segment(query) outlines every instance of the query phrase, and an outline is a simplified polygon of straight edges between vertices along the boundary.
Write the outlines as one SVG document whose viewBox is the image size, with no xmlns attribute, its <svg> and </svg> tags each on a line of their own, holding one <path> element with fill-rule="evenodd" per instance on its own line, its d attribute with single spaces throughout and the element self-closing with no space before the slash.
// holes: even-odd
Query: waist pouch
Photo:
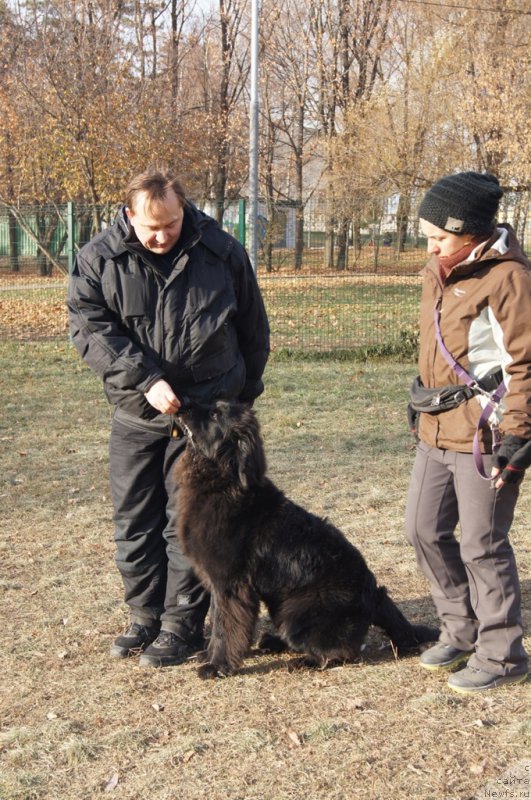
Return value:
<svg viewBox="0 0 531 800">
<path fill-rule="evenodd" d="M 477 388 L 471 387 L 464 384 L 460 385 L 448 385 L 440 387 L 428 388 L 424 387 L 419 375 L 414 379 L 410 391 L 410 405 L 414 411 L 426 413 L 437 413 L 453 409 L 477 394 L 482 390 L 488 392 L 495 390 L 502 380 L 503 376 L 501 369 L 489 374 L 477 382 Z"/>
</svg>

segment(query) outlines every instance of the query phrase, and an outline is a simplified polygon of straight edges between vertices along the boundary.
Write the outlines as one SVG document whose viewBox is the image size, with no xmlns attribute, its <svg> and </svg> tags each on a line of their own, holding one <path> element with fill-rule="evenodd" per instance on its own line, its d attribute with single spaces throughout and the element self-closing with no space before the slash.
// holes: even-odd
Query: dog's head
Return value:
<svg viewBox="0 0 531 800">
<path fill-rule="evenodd" d="M 178 422 L 184 431 L 192 451 L 217 464 L 221 470 L 231 472 L 244 489 L 263 481 L 266 470 L 266 461 L 257 418 L 254 412 L 248 405 L 224 401 L 217 401 L 210 406 L 191 404 L 178 411 Z"/>
</svg>

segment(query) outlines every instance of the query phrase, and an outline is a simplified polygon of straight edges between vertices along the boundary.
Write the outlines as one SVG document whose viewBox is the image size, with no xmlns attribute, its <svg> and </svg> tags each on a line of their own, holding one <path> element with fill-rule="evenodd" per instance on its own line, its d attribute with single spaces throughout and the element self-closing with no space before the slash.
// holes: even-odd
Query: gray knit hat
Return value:
<svg viewBox="0 0 531 800">
<path fill-rule="evenodd" d="M 422 200 L 419 209 L 419 217 L 446 231 L 457 234 L 486 234 L 491 232 L 503 192 L 496 177 L 488 173 L 464 172 L 443 177 L 430 188 Z"/>
</svg>

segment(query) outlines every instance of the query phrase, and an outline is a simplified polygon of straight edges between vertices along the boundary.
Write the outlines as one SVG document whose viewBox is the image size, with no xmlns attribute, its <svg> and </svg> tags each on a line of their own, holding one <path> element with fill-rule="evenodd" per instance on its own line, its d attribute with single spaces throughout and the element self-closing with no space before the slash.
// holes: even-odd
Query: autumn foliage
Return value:
<svg viewBox="0 0 531 800">
<path fill-rule="evenodd" d="M 398 197 L 397 226 L 398 247 L 403 245 L 422 190 L 441 174 L 462 169 L 492 170 L 511 193 L 511 216 L 516 228 L 525 226 L 529 205 L 531 140 L 528 130 L 529 86 L 528 76 L 531 17 L 526 0 L 486 0 L 475 10 L 475 3 L 409 2 L 402 0 L 286 0 L 262 0 L 260 18 L 260 192 L 273 225 L 276 202 L 288 200 L 297 208 L 294 267 L 302 268 L 304 210 L 309 201 L 322 203 L 321 230 L 325 232 L 324 264 L 328 268 L 344 269 L 349 239 L 359 245 L 361 229 L 380 220 L 385 198 Z M 0 0 L 0 100 L 3 110 L 0 134 L 0 202 L 11 209 L 34 203 L 58 204 L 72 199 L 92 206 L 92 231 L 100 228 L 102 208 L 120 203 L 128 176 L 156 160 L 170 163 L 179 171 L 190 194 L 220 219 L 228 203 L 247 191 L 249 127 L 250 0 L 216 0 L 210 5 L 189 0 L 159 2 L 110 0 Z M 271 242 L 264 242 L 264 255 L 269 270 Z"/>
</svg>

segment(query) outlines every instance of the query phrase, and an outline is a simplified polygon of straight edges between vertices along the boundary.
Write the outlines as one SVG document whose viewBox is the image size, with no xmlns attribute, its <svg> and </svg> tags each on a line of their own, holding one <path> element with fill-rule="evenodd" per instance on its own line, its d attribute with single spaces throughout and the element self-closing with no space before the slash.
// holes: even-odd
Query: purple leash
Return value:
<svg viewBox="0 0 531 800">
<path fill-rule="evenodd" d="M 477 392 L 489 398 L 484 408 L 478 422 L 473 442 L 473 453 L 475 466 L 481 478 L 491 481 L 491 476 L 486 474 L 484 467 L 482 454 L 479 441 L 479 431 L 486 426 L 490 427 L 492 434 L 492 449 L 494 453 L 500 445 L 500 437 L 498 425 L 488 425 L 488 420 L 492 412 L 496 410 L 507 389 L 503 380 L 493 393 L 489 393 L 482 389 L 477 382 L 456 360 L 446 347 L 442 338 L 440 327 L 440 299 L 435 303 L 434 315 L 436 335 L 438 344 L 445 359 L 463 382 Z"/>
</svg>

